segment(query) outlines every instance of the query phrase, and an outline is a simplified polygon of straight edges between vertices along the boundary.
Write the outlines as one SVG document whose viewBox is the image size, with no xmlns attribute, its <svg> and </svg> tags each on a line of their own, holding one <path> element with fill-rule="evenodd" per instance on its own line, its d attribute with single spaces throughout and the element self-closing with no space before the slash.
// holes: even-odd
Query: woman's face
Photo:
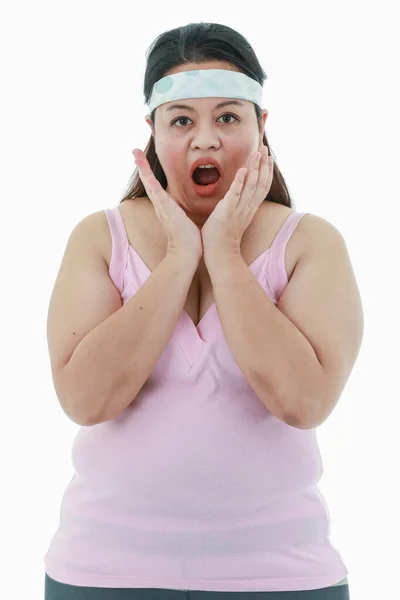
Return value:
<svg viewBox="0 0 400 600">
<path fill-rule="evenodd" d="M 257 150 L 262 139 L 267 112 L 263 110 L 262 131 L 258 127 L 254 105 L 251 101 L 228 98 L 215 98 L 208 97 L 203 98 L 179 100 L 163 104 L 155 109 L 155 123 L 153 132 L 156 152 L 167 179 L 167 191 L 197 225 L 201 228 L 216 205 L 226 194 L 239 168 L 245 166 L 251 153 Z M 191 175 L 191 166 L 195 160 L 205 156 L 215 158 L 222 168 L 223 176 L 214 195 L 206 198 L 200 196 L 194 191 Z M 166 74 L 172 74 L 183 71 L 202 68 L 219 68 L 237 70 L 225 63 L 212 63 L 192 64 L 177 68 Z M 223 107 L 216 106 L 223 102 L 235 102 L 240 104 L 230 104 Z M 176 104 L 188 106 L 186 109 L 174 108 Z M 146 116 L 146 120 L 151 127 L 150 120 Z"/>
</svg>

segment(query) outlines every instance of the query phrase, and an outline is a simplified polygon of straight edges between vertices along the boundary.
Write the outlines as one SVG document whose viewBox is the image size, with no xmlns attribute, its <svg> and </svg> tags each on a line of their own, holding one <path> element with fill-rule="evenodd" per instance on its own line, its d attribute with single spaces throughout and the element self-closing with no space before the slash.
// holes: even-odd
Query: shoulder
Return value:
<svg viewBox="0 0 400 600">
<path fill-rule="evenodd" d="M 109 223 L 104 209 L 91 214 L 84 219 L 88 224 L 91 229 L 92 234 L 95 239 L 99 249 L 108 267 L 110 265 L 112 250 L 112 238 Z M 139 222 L 146 209 L 146 198 L 138 197 L 123 202 L 118 205 L 118 209 L 121 215 L 126 230 L 129 238 L 129 233 L 134 226 L 134 224 Z"/>
<path fill-rule="evenodd" d="M 334 224 L 321 217 L 308 212 L 301 220 L 299 224 L 299 234 L 301 238 L 301 244 L 304 252 L 312 252 L 319 251 L 324 247 L 330 247 L 333 245 L 343 245 L 345 242 L 342 234 Z"/>
<path fill-rule="evenodd" d="M 311 213 L 305 213 L 298 223 L 292 237 L 300 255 L 304 252 L 319 248 L 321 244 L 332 243 L 343 240 L 343 236 L 336 226 L 327 220 L 321 217 Z M 279 226 L 283 225 L 290 215 L 299 212 L 286 206 L 275 203 L 268 202 L 263 212 L 263 217 L 266 226 L 274 222 Z"/>
<path fill-rule="evenodd" d="M 289 279 L 291 274 L 301 258 L 307 255 L 318 253 L 325 248 L 338 248 L 344 246 L 344 240 L 342 235 L 335 225 L 331 223 L 327 220 L 311 213 L 305 213 L 297 224 L 295 229 L 288 242 L 285 260 Z M 262 228 L 265 232 L 272 231 L 274 236 L 281 228 L 291 214 L 300 212 L 278 203 L 266 202 L 261 212 Z"/>
</svg>

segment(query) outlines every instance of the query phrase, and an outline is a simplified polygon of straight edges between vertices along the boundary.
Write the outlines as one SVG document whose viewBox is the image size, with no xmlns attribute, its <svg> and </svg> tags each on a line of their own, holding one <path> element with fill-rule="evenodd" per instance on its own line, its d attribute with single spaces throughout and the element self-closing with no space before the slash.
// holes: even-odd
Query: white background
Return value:
<svg viewBox="0 0 400 600">
<path fill-rule="evenodd" d="M 46 336 L 46 321 L 49 300 L 68 238 L 75 225 L 89 213 L 118 206 L 134 168 L 132 148 L 145 148 L 149 135 L 142 90 L 146 49 L 161 32 L 192 22 L 219 22 L 236 29 L 250 41 L 268 77 L 264 87 L 264 106 L 269 112 L 265 131 L 298 211 L 315 213 L 334 224 L 345 238 L 362 297 L 365 321 L 364 340 L 355 366 L 335 411 L 317 431 L 325 472 L 320 484 L 332 517 L 331 539 L 348 567 L 351 600 L 394 598 L 398 596 L 399 472 L 399 277 L 399 46 L 395 2 L 316 1 L 198 2 L 72 1 L 0 1 L 1 92 L 0 97 L 1 299 L 2 363 L 1 508 L 1 596 L 5 599 L 43 599 L 44 556 L 58 523 L 62 494 L 72 475 L 71 446 L 79 427 L 68 419 L 59 405 L 52 382 Z"/>
</svg>

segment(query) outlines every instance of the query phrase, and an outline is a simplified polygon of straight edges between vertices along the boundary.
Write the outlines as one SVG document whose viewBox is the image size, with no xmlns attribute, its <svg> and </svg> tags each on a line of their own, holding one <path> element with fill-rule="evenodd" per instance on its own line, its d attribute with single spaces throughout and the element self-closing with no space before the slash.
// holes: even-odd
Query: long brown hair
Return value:
<svg viewBox="0 0 400 600">
<path fill-rule="evenodd" d="M 146 53 L 147 63 L 145 73 L 143 91 L 146 105 L 149 101 L 155 82 L 162 78 L 172 68 L 189 63 L 200 63 L 215 60 L 228 62 L 234 65 L 242 72 L 262 85 L 267 78 L 249 42 L 238 32 L 227 26 L 218 23 L 193 23 L 167 31 L 156 38 Z M 263 140 L 274 160 L 274 172 L 271 188 L 265 199 L 292 208 L 293 204 L 286 184 L 277 164 L 276 158 L 270 147 L 264 131 Z M 167 188 L 167 179 L 155 151 L 154 137 L 151 135 L 144 152 L 155 176 L 163 188 Z M 120 203 L 128 199 L 147 195 L 137 169 L 135 169 L 127 189 Z M 262 110 L 254 103 L 257 121 L 261 126 Z M 155 108 L 149 117 L 154 127 Z"/>
</svg>

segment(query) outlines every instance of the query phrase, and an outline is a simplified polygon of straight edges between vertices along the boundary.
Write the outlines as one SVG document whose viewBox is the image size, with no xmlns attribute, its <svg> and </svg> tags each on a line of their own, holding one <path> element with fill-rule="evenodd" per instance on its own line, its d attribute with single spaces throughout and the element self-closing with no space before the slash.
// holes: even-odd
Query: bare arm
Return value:
<svg viewBox="0 0 400 600">
<path fill-rule="evenodd" d="M 64 367 L 64 375 L 68 392 L 68 411 L 73 420 L 89 425 L 97 424 L 115 418 L 131 403 L 144 384 L 171 337 L 184 306 L 192 280 L 198 266 L 196 262 L 166 253 L 165 257 L 138 291 L 122 307 L 107 318 L 86 335 L 77 346 L 70 359 Z"/>
</svg>

